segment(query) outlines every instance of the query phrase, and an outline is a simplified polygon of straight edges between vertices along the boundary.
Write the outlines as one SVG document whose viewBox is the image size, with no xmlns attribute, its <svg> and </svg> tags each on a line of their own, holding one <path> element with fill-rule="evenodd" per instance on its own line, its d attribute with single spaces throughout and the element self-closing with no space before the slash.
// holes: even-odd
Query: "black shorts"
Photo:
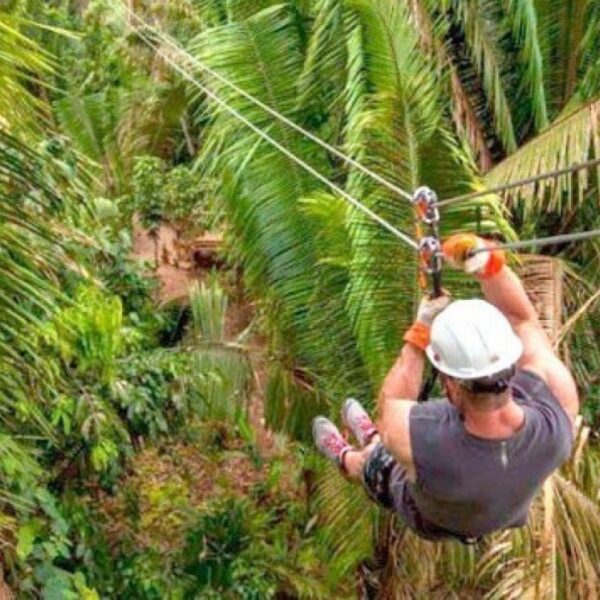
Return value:
<svg viewBox="0 0 600 600">
<path fill-rule="evenodd" d="M 397 462 L 387 450 L 379 443 L 375 447 L 364 465 L 363 476 L 363 483 L 368 496 L 374 501 L 387 509 L 393 510 L 394 506 L 394 499 L 391 493 L 391 485 L 392 471 L 398 467 Z"/>
<path fill-rule="evenodd" d="M 363 484 L 369 497 L 379 505 L 400 515 L 407 526 L 419 536 L 432 541 L 453 539 L 469 545 L 477 543 L 479 539 L 452 532 L 438 526 L 424 518 L 420 513 L 408 489 L 408 481 L 406 471 L 386 449 L 380 442 L 375 447 L 364 465 L 363 474 Z"/>
</svg>

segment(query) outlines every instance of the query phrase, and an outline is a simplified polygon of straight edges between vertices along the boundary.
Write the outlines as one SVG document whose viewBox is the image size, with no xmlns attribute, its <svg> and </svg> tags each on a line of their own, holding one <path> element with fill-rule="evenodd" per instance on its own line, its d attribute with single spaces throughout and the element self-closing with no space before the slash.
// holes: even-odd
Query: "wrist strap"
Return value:
<svg viewBox="0 0 600 600">
<path fill-rule="evenodd" d="M 479 279 L 488 279 L 499 273 L 506 264 L 506 253 L 501 249 L 497 248 L 495 243 L 488 240 L 484 240 L 487 247 L 494 249 L 490 251 L 488 260 L 483 271 L 478 274 Z"/>
<path fill-rule="evenodd" d="M 416 321 L 406 333 L 403 338 L 405 342 L 412 344 L 423 351 L 425 351 L 430 341 L 430 327 L 421 322 Z"/>
</svg>

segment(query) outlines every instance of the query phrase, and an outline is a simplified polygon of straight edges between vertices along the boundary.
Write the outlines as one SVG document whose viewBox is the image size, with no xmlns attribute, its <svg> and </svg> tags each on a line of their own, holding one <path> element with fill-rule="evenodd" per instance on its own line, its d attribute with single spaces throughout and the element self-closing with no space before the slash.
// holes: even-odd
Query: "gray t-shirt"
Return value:
<svg viewBox="0 0 600 600">
<path fill-rule="evenodd" d="M 525 416 L 524 426 L 510 438 L 503 440 L 493 440 L 476 437 L 467 431 L 456 408 L 446 400 L 429 401 L 415 406 L 410 413 L 410 433 L 414 463 L 416 468 L 416 482 L 412 483 L 403 478 L 403 485 L 396 486 L 396 507 L 407 520 L 408 524 L 433 537 L 443 536 L 444 530 L 468 536 L 481 536 L 499 529 L 522 526 L 526 523 L 529 507 L 536 493 L 547 477 L 569 457 L 573 441 L 572 424 L 567 414 L 544 382 L 538 376 L 526 371 L 518 371 L 511 384 L 515 401 L 524 408 Z"/>
</svg>

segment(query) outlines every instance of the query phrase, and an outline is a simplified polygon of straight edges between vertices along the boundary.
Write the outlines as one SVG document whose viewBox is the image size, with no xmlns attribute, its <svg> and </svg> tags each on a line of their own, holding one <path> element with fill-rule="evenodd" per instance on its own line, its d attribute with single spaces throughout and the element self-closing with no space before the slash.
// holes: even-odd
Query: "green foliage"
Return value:
<svg viewBox="0 0 600 600">
<path fill-rule="evenodd" d="M 212 508 L 213 512 L 202 515 L 199 521 L 188 534 L 184 554 L 190 558 L 185 570 L 194 577 L 199 587 L 213 587 L 216 591 L 231 588 L 234 569 L 234 562 L 237 556 L 249 548 L 253 541 L 253 533 L 264 528 L 264 524 L 251 518 L 249 511 L 250 507 L 248 502 L 229 499 Z"/>
<path fill-rule="evenodd" d="M 55 279 L 61 267 L 61 260 L 65 260 L 65 246 L 72 234 L 62 238 L 58 235 L 58 226 L 54 219 L 66 203 L 71 189 L 65 190 L 65 202 L 57 195 L 57 188 L 50 175 L 53 167 L 50 160 L 33 151 L 20 141 L 0 129 L 0 159 L 5 175 L 0 182 L 0 267 L 2 274 L 0 281 L 0 307 L 3 317 L 0 323 L 0 397 L 5 405 L 21 404 L 19 411 L 34 418 L 36 410 L 29 400 L 35 387 L 35 376 L 52 383 L 52 377 L 42 355 L 37 355 L 31 341 L 42 324 L 58 307 L 61 296 Z"/>
<path fill-rule="evenodd" d="M 107 384 L 114 380 L 117 359 L 123 354 L 125 348 L 135 342 L 135 332 L 123 328 L 121 300 L 117 297 L 105 297 L 96 287 L 80 288 L 74 299 L 75 305 L 62 310 L 46 329 L 45 342 L 57 349 L 60 357 L 68 370 L 73 369 L 81 376 L 87 376 L 92 380 Z"/>
<path fill-rule="evenodd" d="M 248 406 L 249 391 L 251 386 L 252 369 L 246 349 L 241 345 L 234 342 L 227 342 L 225 338 L 225 319 L 227 311 L 228 299 L 215 277 L 208 286 L 195 284 L 190 287 L 190 298 L 193 332 L 197 348 L 192 357 L 192 371 L 198 375 L 192 384 L 199 401 L 196 409 L 200 415 L 212 420 L 238 422 L 246 417 Z"/>
<path fill-rule="evenodd" d="M 25 28 L 34 24 L 16 14 L 11 14 L 4 9 L 0 9 L 0 79 L 4 82 L 0 94 L 0 131 L 12 125 L 22 130 L 34 126 L 36 118 L 41 117 L 47 107 L 30 90 L 28 84 L 33 79 L 39 80 L 53 72 L 55 66 L 51 57 L 24 33 Z"/>
<path fill-rule="evenodd" d="M 161 160 L 155 157 L 145 157 L 136 160 L 134 167 L 134 189 L 133 208 L 140 216 L 141 224 L 152 233 L 156 233 L 163 217 L 163 208 L 165 201 L 163 185 L 163 176 L 164 166 Z"/>
<path fill-rule="evenodd" d="M 162 221 L 183 222 L 194 228 L 202 230 L 215 225 L 217 216 L 211 206 L 210 194 L 214 193 L 212 189 L 198 173 L 183 165 L 168 169 L 164 161 L 156 157 L 144 156 L 136 158 L 133 171 L 133 191 L 131 199 L 127 199 L 125 206 L 127 211 L 138 215 L 143 226 L 152 233 L 156 232 Z"/>
<path fill-rule="evenodd" d="M 545 513 L 537 505 L 532 530 L 495 538 L 481 555 L 448 545 L 434 546 L 403 536 L 351 487 L 309 457 L 262 455 L 256 415 L 248 410 L 255 380 L 264 394 L 266 424 L 309 443 L 311 416 L 334 411 L 348 393 L 370 402 L 397 351 L 420 292 L 415 256 L 180 78 L 135 37 L 123 11 L 110 0 L 93 0 L 82 13 L 77 3 L 22 0 L 0 8 L 0 403 L 0 520 L 5 576 L 22 598 L 350 598 L 356 566 L 377 552 L 388 560 L 381 579 L 398 595 L 464 594 L 527 595 L 539 581 L 539 526 Z M 271 1 L 179 0 L 165 4 L 150 0 L 134 4 L 141 16 L 171 34 L 216 71 L 408 191 L 426 183 L 444 198 L 597 156 L 600 71 L 597 45 L 600 17 L 597 3 L 585 0 L 412 2 L 349 0 Z M 163 220 L 192 232 L 226 226 L 231 261 L 240 267 L 256 308 L 256 321 L 238 338 L 229 334 L 227 297 L 215 277 L 190 289 L 191 324 L 181 345 L 162 349 L 176 313 L 156 307 L 153 273 L 132 261 L 131 216 L 155 234 Z M 443 234 L 470 229 L 513 237 L 509 222 L 524 236 L 587 228 L 597 222 L 598 173 L 585 172 L 519 192 L 504 206 L 494 196 L 445 208 L 442 217 Z M 560 593 L 593 596 L 597 562 L 597 455 L 592 450 L 567 473 L 578 486 L 555 482 L 556 580 Z M 598 244 L 552 248 L 566 266 L 565 327 L 561 337 L 579 383 L 590 390 L 585 412 L 591 424 L 598 419 Z M 216 79 L 198 71 L 194 74 L 256 125 L 404 231 L 413 231 L 412 208 L 276 121 Z M 447 273 L 445 283 L 457 298 L 474 291 L 460 276 Z M 264 364 L 253 356 L 257 324 L 269 358 Z M 480 179 L 475 162 L 491 172 Z"/>
<path fill-rule="evenodd" d="M 163 448 L 143 451 L 132 461 L 131 469 L 114 496 L 98 495 L 66 503 L 74 531 L 82 570 L 103 597 L 171 598 L 276 598 L 283 594 L 301 598 L 326 598 L 335 594 L 323 580 L 326 549 L 318 540 L 314 524 L 308 512 L 300 471 L 293 465 L 290 453 L 273 454 L 271 467 L 254 464 L 238 450 L 241 437 L 229 431 L 225 439 L 210 441 L 210 436 L 202 435 L 196 442 L 170 443 Z M 214 425 L 195 421 L 192 426 L 201 434 L 214 432 Z"/>
<path fill-rule="evenodd" d="M 216 343 L 223 342 L 225 338 L 225 319 L 227 311 L 228 301 L 226 296 L 216 280 L 213 280 L 212 285 L 208 288 L 203 281 L 200 285 L 196 282 L 192 284 L 189 291 L 190 303 L 193 318 L 194 334 L 198 340 L 208 342 Z"/>
<path fill-rule="evenodd" d="M 171 430 L 183 426 L 190 410 L 190 399 L 186 396 L 188 392 L 187 383 L 193 379 L 191 368 L 192 362 L 184 354 L 158 351 L 150 353 L 142 353 L 131 356 L 120 365 L 118 381 L 114 382 L 113 387 L 114 398 L 125 415 L 130 433 L 135 436 L 142 436 L 155 439 Z"/>
<path fill-rule="evenodd" d="M 55 498 L 42 488 L 36 488 L 35 493 L 37 515 L 24 520 L 17 533 L 17 543 L 13 567 L 21 569 L 18 591 L 26 597 L 32 596 L 38 589 L 41 598 L 49 600 L 58 600 L 59 598 L 95 600 L 99 598 L 95 591 L 87 586 L 85 577 L 82 572 L 71 572 L 59 566 L 71 560 L 73 556 L 72 544 L 69 535 L 69 524 L 59 509 Z"/>
</svg>

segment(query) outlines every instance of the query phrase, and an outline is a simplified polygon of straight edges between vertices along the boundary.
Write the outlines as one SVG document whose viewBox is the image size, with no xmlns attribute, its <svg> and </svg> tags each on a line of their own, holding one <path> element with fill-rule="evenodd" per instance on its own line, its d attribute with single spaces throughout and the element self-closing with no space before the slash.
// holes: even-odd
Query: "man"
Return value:
<svg viewBox="0 0 600 600">
<path fill-rule="evenodd" d="M 579 407 L 577 391 L 571 374 L 555 354 L 519 279 L 505 263 L 504 253 L 489 242 L 465 233 L 451 237 L 444 245 L 444 256 L 450 264 L 478 277 L 485 300 L 462 300 L 450 303 L 448 297 L 422 300 L 416 320 L 405 336 L 405 344 L 398 359 L 384 381 L 378 401 L 379 422 L 376 427 L 357 400 L 347 400 L 342 411 L 343 419 L 363 449 L 353 449 L 329 420 L 318 416 L 312 426 L 317 447 L 351 478 L 362 481 L 370 498 L 400 514 L 407 526 L 422 537 L 432 540 L 450 538 L 469 543 L 496 530 L 524 525 L 532 499 L 547 477 L 569 457 L 573 440 L 573 422 Z M 447 399 L 416 403 L 421 385 L 425 353 L 440 373 Z M 476 252 L 487 246 L 487 252 Z"/>
</svg>

